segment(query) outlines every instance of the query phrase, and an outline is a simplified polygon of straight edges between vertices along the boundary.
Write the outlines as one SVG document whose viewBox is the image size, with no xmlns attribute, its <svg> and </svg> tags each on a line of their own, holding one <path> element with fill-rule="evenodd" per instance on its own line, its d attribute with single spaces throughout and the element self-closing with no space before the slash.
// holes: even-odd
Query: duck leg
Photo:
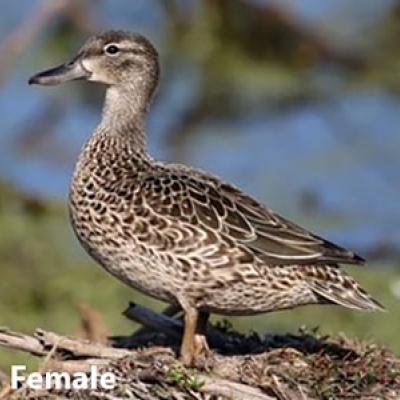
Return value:
<svg viewBox="0 0 400 400">
<path fill-rule="evenodd" d="M 192 365 L 196 357 L 206 354 L 209 350 L 206 337 L 207 327 L 209 316 L 209 312 L 199 312 L 194 308 L 189 308 L 184 311 L 184 329 L 181 350 L 181 360 L 184 365 L 188 366 Z"/>
<path fill-rule="evenodd" d="M 207 327 L 209 316 L 209 312 L 200 312 L 198 318 L 198 322 L 196 331 L 195 335 L 194 352 L 195 357 L 207 354 L 209 351 L 209 347 L 207 341 Z"/>
<path fill-rule="evenodd" d="M 184 329 L 181 347 L 181 355 L 180 353 L 182 363 L 186 366 L 190 366 L 193 362 L 195 354 L 195 333 L 196 333 L 199 314 L 195 308 L 189 307 L 184 309 Z"/>
</svg>

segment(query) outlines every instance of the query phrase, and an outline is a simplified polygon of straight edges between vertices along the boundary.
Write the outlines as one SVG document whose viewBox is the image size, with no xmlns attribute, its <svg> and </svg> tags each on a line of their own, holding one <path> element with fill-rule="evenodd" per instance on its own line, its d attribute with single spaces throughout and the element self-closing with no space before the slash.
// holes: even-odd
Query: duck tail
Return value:
<svg viewBox="0 0 400 400">
<path fill-rule="evenodd" d="M 313 270 L 308 272 L 310 289 L 325 302 L 341 305 L 348 308 L 366 311 L 386 311 L 383 305 L 376 300 L 363 289 L 356 281 L 337 266 L 332 265 L 330 266 L 312 266 Z"/>
</svg>

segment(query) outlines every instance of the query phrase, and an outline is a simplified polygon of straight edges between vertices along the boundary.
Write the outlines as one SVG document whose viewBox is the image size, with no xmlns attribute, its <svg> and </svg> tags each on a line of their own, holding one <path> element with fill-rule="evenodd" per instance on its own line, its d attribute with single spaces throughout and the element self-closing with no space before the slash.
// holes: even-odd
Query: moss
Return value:
<svg viewBox="0 0 400 400">
<path fill-rule="evenodd" d="M 197 371 L 193 369 L 187 369 L 180 364 L 177 364 L 170 367 L 166 373 L 166 377 L 169 382 L 173 384 L 183 388 L 189 391 L 198 391 L 202 387 L 204 383 L 198 375 Z"/>
</svg>

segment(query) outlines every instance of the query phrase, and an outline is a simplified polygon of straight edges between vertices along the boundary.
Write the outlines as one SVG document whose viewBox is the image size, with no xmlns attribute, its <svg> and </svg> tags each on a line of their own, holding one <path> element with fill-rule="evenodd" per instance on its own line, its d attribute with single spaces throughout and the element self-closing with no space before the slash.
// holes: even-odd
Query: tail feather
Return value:
<svg viewBox="0 0 400 400">
<path fill-rule="evenodd" d="M 326 301 L 349 308 L 368 311 L 385 311 L 385 307 L 381 304 L 370 295 L 351 277 L 337 267 L 333 266 L 327 266 L 323 269 L 325 273 L 321 274 L 321 269 L 317 275 L 318 278 L 308 280 L 312 291 Z"/>
</svg>

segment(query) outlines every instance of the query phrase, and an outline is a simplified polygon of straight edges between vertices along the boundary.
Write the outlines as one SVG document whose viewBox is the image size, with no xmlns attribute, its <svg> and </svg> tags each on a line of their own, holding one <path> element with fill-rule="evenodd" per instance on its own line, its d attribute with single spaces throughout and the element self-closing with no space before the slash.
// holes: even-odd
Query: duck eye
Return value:
<svg viewBox="0 0 400 400">
<path fill-rule="evenodd" d="M 118 54 L 120 50 L 118 46 L 114 44 L 109 44 L 111 45 L 107 45 L 104 50 L 106 53 L 106 54 L 114 56 Z"/>
</svg>

